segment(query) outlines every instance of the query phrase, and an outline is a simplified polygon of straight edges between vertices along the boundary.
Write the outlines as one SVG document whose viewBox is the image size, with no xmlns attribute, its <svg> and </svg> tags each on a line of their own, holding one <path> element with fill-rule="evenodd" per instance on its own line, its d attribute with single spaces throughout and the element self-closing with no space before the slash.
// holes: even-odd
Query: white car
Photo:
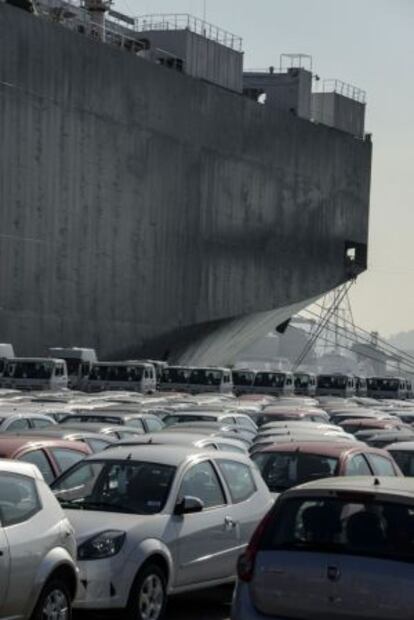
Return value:
<svg viewBox="0 0 414 620">
<path fill-rule="evenodd" d="M 256 466 L 246 456 L 228 452 L 205 451 L 183 446 L 146 445 L 113 448 L 85 460 L 61 476 L 52 487 L 74 526 L 78 544 L 78 555 L 81 583 L 75 604 L 77 608 L 98 610 L 124 608 L 128 618 L 138 620 L 160 620 L 164 612 L 167 595 L 231 582 L 235 580 L 237 557 L 246 545 L 257 523 L 272 505 L 272 498 Z"/>
<path fill-rule="evenodd" d="M 39 471 L 34 465 L 16 461 L 0 460 L 0 617 L 14 620 L 31 618 L 35 620 L 69 620 L 71 615 L 71 605 L 77 589 L 76 544 L 72 527 Z"/>
</svg>

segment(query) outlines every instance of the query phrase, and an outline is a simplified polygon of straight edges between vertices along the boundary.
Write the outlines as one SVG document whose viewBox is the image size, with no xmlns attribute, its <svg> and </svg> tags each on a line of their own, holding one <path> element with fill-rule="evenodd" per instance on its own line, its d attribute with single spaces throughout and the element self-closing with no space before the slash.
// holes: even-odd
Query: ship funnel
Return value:
<svg viewBox="0 0 414 620">
<path fill-rule="evenodd" d="M 83 5 L 85 9 L 89 14 L 91 20 L 96 27 L 96 37 L 102 40 L 105 40 L 105 13 L 109 10 L 113 0 L 83 0 Z"/>
</svg>

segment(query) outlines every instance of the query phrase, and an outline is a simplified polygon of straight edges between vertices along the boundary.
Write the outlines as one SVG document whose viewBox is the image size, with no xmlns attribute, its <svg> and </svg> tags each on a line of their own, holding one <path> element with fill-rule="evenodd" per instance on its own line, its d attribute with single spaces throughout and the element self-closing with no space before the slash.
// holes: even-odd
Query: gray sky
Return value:
<svg viewBox="0 0 414 620">
<path fill-rule="evenodd" d="M 412 153 L 414 142 L 414 85 L 413 72 L 414 50 L 414 0 L 247 0 L 206 0 L 207 20 L 244 38 L 245 67 L 266 67 L 273 64 L 277 66 L 280 53 L 300 52 L 313 55 L 313 70 L 323 78 L 338 78 L 367 90 L 367 130 L 373 133 L 374 150 L 371 203 L 369 271 L 358 279 L 351 296 L 356 323 L 366 328 L 379 330 L 384 336 L 414 328 L 414 245 L 412 241 L 414 226 L 414 158 Z M 204 0 L 116 0 L 116 7 L 132 15 L 155 13 L 189 13 L 202 17 Z"/>
</svg>

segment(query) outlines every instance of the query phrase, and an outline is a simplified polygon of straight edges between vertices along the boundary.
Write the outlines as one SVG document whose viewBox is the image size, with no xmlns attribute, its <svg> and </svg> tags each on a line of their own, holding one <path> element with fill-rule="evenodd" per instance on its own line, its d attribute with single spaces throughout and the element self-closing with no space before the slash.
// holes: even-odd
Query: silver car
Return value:
<svg viewBox="0 0 414 620">
<path fill-rule="evenodd" d="M 400 477 L 345 477 L 320 480 L 293 488 L 280 496 L 274 507 L 260 524 L 238 564 L 238 581 L 231 616 L 233 620 L 280 620 L 290 618 L 329 620 L 412 620 L 414 601 L 414 491 L 411 479 Z"/>
<path fill-rule="evenodd" d="M 257 523 L 272 505 L 272 498 L 255 465 L 246 456 L 228 452 L 196 450 L 192 447 L 176 446 L 145 445 L 114 448 L 87 459 L 67 472 L 54 484 L 53 489 L 76 531 L 81 584 L 74 607 L 85 609 L 125 609 L 128 617 L 137 620 L 159 620 L 164 612 L 167 595 L 231 582 L 235 579 L 237 557 L 245 547 Z"/>
<path fill-rule="evenodd" d="M 39 471 L 34 465 L 15 461 L 1 460 L 0 465 L 0 618 L 44 620 L 69 620 L 71 613 L 71 605 L 77 589 L 76 546 L 73 529 Z"/>
</svg>

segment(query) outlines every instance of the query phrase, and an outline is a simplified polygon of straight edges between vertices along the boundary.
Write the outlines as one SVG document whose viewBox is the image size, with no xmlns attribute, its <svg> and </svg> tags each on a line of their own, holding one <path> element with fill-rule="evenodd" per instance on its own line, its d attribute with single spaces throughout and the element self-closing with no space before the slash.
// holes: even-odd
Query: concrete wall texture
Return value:
<svg viewBox="0 0 414 620">
<path fill-rule="evenodd" d="M 367 241 L 371 151 L 370 143 L 259 104 L 240 95 L 181 74 L 71 32 L 9 6 L 0 3 L 0 341 L 13 342 L 18 354 L 39 354 L 52 345 L 95 346 L 102 358 L 138 351 L 144 343 L 193 326 L 202 332 L 203 324 L 293 305 L 318 295 L 347 279 L 344 260 L 344 240 Z"/>
</svg>

